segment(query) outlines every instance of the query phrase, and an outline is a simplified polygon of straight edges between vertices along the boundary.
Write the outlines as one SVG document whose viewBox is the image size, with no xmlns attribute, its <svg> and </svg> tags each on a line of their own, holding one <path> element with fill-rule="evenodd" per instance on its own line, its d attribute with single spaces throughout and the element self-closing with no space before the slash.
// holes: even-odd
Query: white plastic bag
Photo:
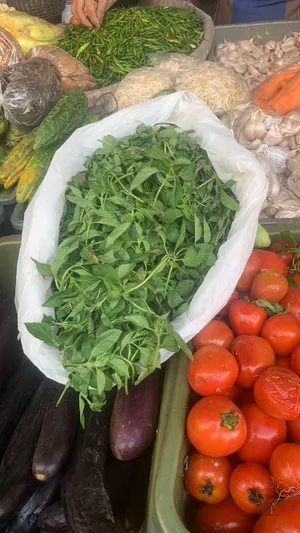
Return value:
<svg viewBox="0 0 300 533">
<path fill-rule="evenodd" d="M 194 130 L 193 139 L 205 149 L 219 177 L 225 182 L 233 178 L 237 182 L 233 189 L 240 203 L 240 210 L 236 215 L 228 239 L 219 250 L 217 262 L 210 270 L 201 286 L 196 293 L 187 312 L 174 320 L 174 327 L 187 342 L 215 316 L 227 302 L 235 287 L 253 247 L 256 233 L 258 217 L 267 192 L 267 182 L 263 169 L 250 153 L 236 142 L 231 132 L 191 92 L 177 92 L 121 111 L 97 123 L 78 129 L 57 152 L 44 180 L 26 211 L 17 271 L 16 302 L 18 313 L 18 323 L 24 352 L 35 365 L 48 377 L 61 383 L 67 383 L 67 373 L 62 365 L 60 355 L 58 351 L 33 337 L 26 329 L 25 322 L 39 322 L 44 314 L 52 312 L 48 309 L 41 306 L 50 294 L 51 278 L 44 279 L 38 272 L 32 258 L 44 263 L 51 263 L 55 258 L 59 235 L 59 227 L 64 205 L 67 182 L 73 176 L 84 169 L 85 158 L 93 153 L 99 145 L 99 141 L 106 135 L 110 134 L 120 138 L 133 134 L 139 124 L 175 123 L 183 130 Z M 168 359 L 171 353 L 164 350 L 160 353 L 162 362 Z"/>
</svg>

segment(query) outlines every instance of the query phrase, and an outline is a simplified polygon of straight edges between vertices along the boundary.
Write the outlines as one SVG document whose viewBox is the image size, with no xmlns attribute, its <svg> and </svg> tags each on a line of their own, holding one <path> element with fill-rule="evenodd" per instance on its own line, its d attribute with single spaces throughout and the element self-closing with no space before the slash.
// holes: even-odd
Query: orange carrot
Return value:
<svg viewBox="0 0 300 533">
<path fill-rule="evenodd" d="M 298 107 L 300 107 L 300 72 L 298 72 L 274 97 L 270 99 L 264 109 L 267 112 L 274 112 L 281 115 L 284 115 L 292 111 Z"/>
<path fill-rule="evenodd" d="M 285 85 L 288 82 L 295 76 L 300 69 L 300 61 L 297 61 L 289 65 L 288 65 L 262 83 L 253 91 L 252 96 L 253 100 L 259 105 L 261 100 L 268 100 L 274 97 L 276 93 L 282 89 Z"/>
<path fill-rule="evenodd" d="M 277 92 L 281 90 L 287 82 L 288 82 L 297 74 L 293 71 L 288 72 L 281 72 L 273 76 L 260 84 L 257 89 L 253 92 L 252 96 L 254 101 L 259 105 L 259 100 L 269 100 L 275 96 Z"/>
</svg>

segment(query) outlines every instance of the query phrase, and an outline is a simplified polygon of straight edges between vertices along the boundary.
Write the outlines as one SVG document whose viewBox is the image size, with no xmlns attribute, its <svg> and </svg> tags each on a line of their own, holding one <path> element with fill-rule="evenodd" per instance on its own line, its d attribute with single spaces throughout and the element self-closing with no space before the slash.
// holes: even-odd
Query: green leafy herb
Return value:
<svg viewBox="0 0 300 533">
<path fill-rule="evenodd" d="M 189 357 L 192 353 L 173 328 L 170 321 L 188 309 L 188 305 L 210 267 L 214 264 L 219 247 L 226 239 L 238 205 L 229 186 L 221 182 L 203 150 L 191 142 L 187 133 L 179 133 L 174 126 L 160 126 L 156 128 L 140 125 L 135 134 L 118 141 L 110 136 L 102 139 L 102 145 L 86 162 L 86 172 L 74 177 L 67 190 L 65 207 L 60 226 L 60 241 L 51 270 L 54 276 L 53 293 L 43 306 L 55 308 L 55 318 L 45 317 L 41 324 L 27 324 L 28 330 L 35 336 L 60 350 L 63 364 L 69 374 L 69 382 L 80 394 L 80 411 L 82 420 L 85 401 L 95 410 L 99 410 L 105 401 L 105 395 L 114 385 L 127 387 L 128 380 L 139 382 L 160 366 L 160 348 L 176 351 L 183 350 Z M 37 263 L 37 268 L 42 275 L 49 274 L 49 266 Z"/>
</svg>

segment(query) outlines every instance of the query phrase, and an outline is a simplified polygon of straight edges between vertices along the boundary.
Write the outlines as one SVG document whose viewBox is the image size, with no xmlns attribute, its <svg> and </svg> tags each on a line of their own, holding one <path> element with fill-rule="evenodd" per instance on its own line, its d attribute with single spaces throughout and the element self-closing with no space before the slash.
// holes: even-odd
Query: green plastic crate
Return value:
<svg viewBox="0 0 300 533">
<path fill-rule="evenodd" d="M 188 520 L 191 519 L 188 506 L 189 498 L 185 490 L 183 481 L 184 459 L 188 452 L 189 446 L 185 436 L 185 424 L 190 405 L 191 393 L 186 377 L 188 358 L 183 354 L 179 354 L 172 357 L 166 365 L 166 370 L 158 431 L 152 465 L 152 469 L 149 488 L 148 505 L 144 533 L 188 533 Z M 289 230 L 296 240 L 300 243 L 300 222 L 288 220 L 278 222 L 274 219 L 263 223 L 273 241 L 279 240 L 281 231 Z"/>
</svg>

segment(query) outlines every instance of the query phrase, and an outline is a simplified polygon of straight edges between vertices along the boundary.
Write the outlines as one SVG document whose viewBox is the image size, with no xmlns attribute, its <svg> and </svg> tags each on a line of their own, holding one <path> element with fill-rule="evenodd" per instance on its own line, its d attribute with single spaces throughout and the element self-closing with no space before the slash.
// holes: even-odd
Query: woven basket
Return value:
<svg viewBox="0 0 300 533">
<path fill-rule="evenodd" d="M 8 5 L 15 8 L 16 10 L 25 12 L 30 15 L 39 17 L 50 22 L 61 22 L 61 15 L 65 7 L 66 0 L 7 0 Z"/>
<path fill-rule="evenodd" d="M 214 36 L 214 25 L 211 17 L 200 9 L 196 7 L 192 4 L 187 1 L 183 0 L 142 0 L 138 2 L 138 5 L 142 7 L 171 6 L 184 9 L 188 9 L 193 10 L 202 18 L 204 25 L 204 38 L 197 49 L 189 56 L 199 60 L 206 60 L 208 56 L 209 52 L 211 48 Z"/>
</svg>

